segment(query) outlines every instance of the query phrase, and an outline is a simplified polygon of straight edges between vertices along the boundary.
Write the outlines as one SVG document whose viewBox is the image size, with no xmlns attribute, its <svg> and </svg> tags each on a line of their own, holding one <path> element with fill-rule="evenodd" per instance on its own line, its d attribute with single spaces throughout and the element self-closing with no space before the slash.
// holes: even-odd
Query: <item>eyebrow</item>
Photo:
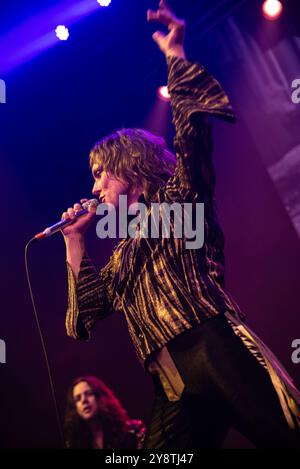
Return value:
<svg viewBox="0 0 300 469">
<path fill-rule="evenodd" d="M 99 164 L 99 165 L 95 167 L 96 168 L 92 170 L 92 174 L 94 178 L 96 174 L 100 169 L 100 172 L 104 171 L 103 170 L 103 166 Z"/>
<path fill-rule="evenodd" d="M 95 392 L 91 389 L 87 389 L 82 392 L 74 395 L 73 398 L 74 399 L 78 398 L 82 395 L 84 395 L 88 393 L 94 394 L 93 393 Z"/>
<path fill-rule="evenodd" d="M 74 401 L 76 401 L 80 399 L 83 394 L 84 396 L 85 392 L 81 393 L 79 393 L 73 396 Z"/>
</svg>

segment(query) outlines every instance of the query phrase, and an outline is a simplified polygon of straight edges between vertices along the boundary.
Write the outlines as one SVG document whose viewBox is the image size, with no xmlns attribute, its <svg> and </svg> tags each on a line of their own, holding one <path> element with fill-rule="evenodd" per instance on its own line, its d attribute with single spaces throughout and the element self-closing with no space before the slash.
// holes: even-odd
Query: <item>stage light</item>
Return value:
<svg viewBox="0 0 300 469">
<path fill-rule="evenodd" d="M 162 86 L 158 88 L 157 92 L 158 98 L 164 101 L 170 101 L 170 97 L 167 86 Z"/>
<path fill-rule="evenodd" d="M 56 28 L 55 32 L 58 39 L 63 40 L 67 40 L 69 36 L 69 32 L 68 27 L 67 29 L 64 25 L 60 25 Z"/>
<path fill-rule="evenodd" d="M 105 7 L 109 6 L 111 2 L 111 0 L 97 0 L 97 2 L 98 2 L 100 6 Z"/>
<path fill-rule="evenodd" d="M 263 14 L 266 19 L 273 21 L 279 18 L 282 12 L 283 7 L 281 2 L 277 0 L 267 0 L 263 3 L 262 8 Z"/>
</svg>

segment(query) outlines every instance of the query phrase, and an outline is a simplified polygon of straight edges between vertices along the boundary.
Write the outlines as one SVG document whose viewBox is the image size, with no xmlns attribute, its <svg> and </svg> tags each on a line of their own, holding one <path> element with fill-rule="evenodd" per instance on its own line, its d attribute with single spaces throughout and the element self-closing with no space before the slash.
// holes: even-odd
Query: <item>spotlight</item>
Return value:
<svg viewBox="0 0 300 469">
<path fill-rule="evenodd" d="M 265 18 L 271 21 L 277 20 L 280 16 L 282 12 L 283 7 L 281 2 L 277 0 L 267 0 L 263 2 L 262 8 L 263 14 Z"/>
<path fill-rule="evenodd" d="M 55 32 L 58 39 L 63 40 L 67 40 L 69 36 L 69 32 L 68 27 L 67 29 L 64 25 L 60 25 L 56 28 Z"/>
<path fill-rule="evenodd" d="M 111 0 L 97 0 L 97 2 L 98 2 L 100 6 L 105 7 L 109 6 L 111 2 Z"/>
<path fill-rule="evenodd" d="M 157 95 L 159 98 L 160 99 L 164 101 L 170 101 L 170 97 L 167 86 L 160 86 L 157 91 Z"/>
</svg>

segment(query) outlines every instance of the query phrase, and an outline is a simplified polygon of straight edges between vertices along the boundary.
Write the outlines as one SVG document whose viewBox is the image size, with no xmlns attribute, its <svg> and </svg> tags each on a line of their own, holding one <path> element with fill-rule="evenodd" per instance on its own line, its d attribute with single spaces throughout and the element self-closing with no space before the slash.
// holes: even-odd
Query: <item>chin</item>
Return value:
<svg viewBox="0 0 300 469">
<path fill-rule="evenodd" d="M 107 204 L 108 204 L 108 210 L 110 211 L 118 207 L 118 204 L 116 204 L 112 201 L 109 200 L 104 202 Z"/>
<path fill-rule="evenodd" d="M 96 412 L 89 415 L 82 415 L 83 420 L 87 421 L 91 420 L 95 417 L 96 413 Z"/>
<path fill-rule="evenodd" d="M 106 201 L 105 199 L 105 202 L 114 206 L 114 208 L 116 208 L 120 205 L 119 204 L 118 200 L 111 199 L 107 199 Z"/>
</svg>

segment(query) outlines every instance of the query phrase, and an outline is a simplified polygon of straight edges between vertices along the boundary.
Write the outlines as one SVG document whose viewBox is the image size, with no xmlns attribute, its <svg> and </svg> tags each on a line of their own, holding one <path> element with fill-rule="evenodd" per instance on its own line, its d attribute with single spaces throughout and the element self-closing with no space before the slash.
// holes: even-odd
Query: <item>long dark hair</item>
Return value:
<svg viewBox="0 0 300 469">
<path fill-rule="evenodd" d="M 93 436 L 87 423 L 78 415 L 73 396 L 73 390 L 75 386 L 81 382 L 86 382 L 91 388 L 97 400 L 99 412 L 96 418 L 98 419 L 104 434 L 104 442 L 105 448 L 112 448 L 117 449 L 122 447 L 122 443 L 125 439 L 128 428 L 128 417 L 127 413 L 112 391 L 99 379 L 93 376 L 84 376 L 76 379 L 69 388 L 67 396 L 67 403 L 64 422 L 66 447 L 71 449 L 80 448 L 90 449 L 93 448 Z"/>
</svg>

